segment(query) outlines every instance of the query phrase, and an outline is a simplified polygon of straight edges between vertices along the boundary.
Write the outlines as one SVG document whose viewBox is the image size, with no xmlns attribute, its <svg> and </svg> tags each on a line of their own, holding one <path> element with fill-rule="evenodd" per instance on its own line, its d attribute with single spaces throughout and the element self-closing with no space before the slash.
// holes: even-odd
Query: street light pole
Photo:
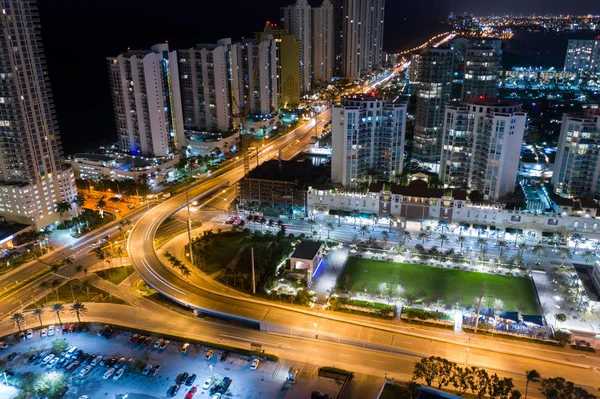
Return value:
<svg viewBox="0 0 600 399">
<path fill-rule="evenodd" d="M 191 176 L 191 172 L 190 175 L 186 181 L 186 186 L 185 195 L 186 199 L 187 217 L 187 229 L 189 245 L 190 262 L 194 265 L 195 265 L 193 252 L 193 249 L 191 231 L 191 223 L 190 206 L 188 193 L 189 187 L 189 179 Z"/>
</svg>

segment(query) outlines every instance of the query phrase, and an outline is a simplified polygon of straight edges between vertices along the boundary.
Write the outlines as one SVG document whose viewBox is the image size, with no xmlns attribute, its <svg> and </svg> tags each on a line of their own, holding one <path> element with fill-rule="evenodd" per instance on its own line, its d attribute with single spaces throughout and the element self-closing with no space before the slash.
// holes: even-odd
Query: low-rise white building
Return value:
<svg viewBox="0 0 600 399">
<path fill-rule="evenodd" d="M 145 174 L 150 185 L 156 185 L 168 179 L 170 175 L 175 171 L 180 157 L 153 158 L 137 157 L 118 154 L 114 155 L 92 154 L 81 153 L 75 155 L 71 163 L 75 172 L 75 177 L 83 179 L 106 179 L 122 181 L 127 180 L 136 180 Z"/>
<path fill-rule="evenodd" d="M 217 149 L 225 153 L 238 149 L 239 144 L 239 132 L 231 133 L 219 133 L 197 132 L 186 132 L 187 142 L 187 156 L 206 156 Z"/>
<path fill-rule="evenodd" d="M 525 234 L 529 239 L 540 241 L 556 232 L 566 236 L 576 232 L 580 233 L 584 236 L 597 237 L 600 233 L 600 218 L 597 213 L 598 207 L 594 201 L 581 198 L 567 199 L 558 196 L 554 198 L 554 212 L 536 213 L 511 209 L 506 204 L 490 202 L 476 203 L 469 200 L 466 191 L 445 189 L 429 188 L 424 180 L 416 180 L 407 186 L 374 184 L 366 191 L 339 190 L 331 186 L 317 186 L 309 187 L 307 193 L 307 212 L 310 217 L 321 215 L 355 217 L 376 215 L 382 220 L 394 220 L 403 228 L 411 224 L 422 229 L 436 227 L 441 223 L 457 225 L 464 229 L 497 230 L 512 234 Z"/>
</svg>

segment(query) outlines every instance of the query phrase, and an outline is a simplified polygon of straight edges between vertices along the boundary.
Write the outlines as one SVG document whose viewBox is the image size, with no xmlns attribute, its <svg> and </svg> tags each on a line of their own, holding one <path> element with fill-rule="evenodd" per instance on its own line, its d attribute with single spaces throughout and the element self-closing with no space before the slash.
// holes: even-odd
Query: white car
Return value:
<svg viewBox="0 0 600 399">
<path fill-rule="evenodd" d="M 163 340 L 163 341 L 160 346 L 160 350 L 164 350 L 169 345 L 170 341 L 168 340 Z"/>
<path fill-rule="evenodd" d="M 204 390 L 208 390 L 210 388 L 211 384 L 211 378 L 207 378 L 204 384 L 203 383 L 203 388 Z"/>
<path fill-rule="evenodd" d="M 159 349 L 163 341 L 162 337 L 161 339 L 159 339 L 155 342 L 153 347 L 155 348 L 153 349 Z"/>
<path fill-rule="evenodd" d="M 54 356 L 53 354 L 48 354 L 50 355 L 45 356 L 42 361 L 43 364 L 46 364 L 55 357 Z"/>
<path fill-rule="evenodd" d="M 86 366 L 85 368 L 80 371 L 79 376 L 82 377 L 86 376 L 92 369 L 92 367 L 90 366 Z"/>
<path fill-rule="evenodd" d="M 80 399 L 89 399 L 89 396 L 85 395 L 83 395 L 78 398 Z"/>
<path fill-rule="evenodd" d="M 144 375 L 148 375 L 148 374 L 152 368 L 152 365 L 151 364 L 147 364 L 145 368 L 142 370 L 141 374 Z"/>
<path fill-rule="evenodd" d="M 219 393 L 215 393 L 212 397 L 211 399 L 219 399 L 221 398 L 221 394 Z"/>
<path fill-rule="evenodd" d="M 48 327 L 48 336 L 54 336 L 55 332 L 55 327 L 56 326 L 52 325 Z"/>
<path fill-rule="evenodd" d="M 41 337 L 47 337 L 48 333 L 48 330 L 45 328 L 44 327 L 41 331 Z"/>
<path fill-rule="evenodd" d="M 73 347 L 70 347 L 65 356 L 67 359 L 71 358 L 72 355 L 76 352 L 78 348 L 75 346 L 71 346 Z"/>
<path fill-rule="evenodd" d="M 214 353 L 214 350 L 210 349 L 206 352 L 205 357 L 205 359 L 208 360 L 210 360 L 212 357 Z"/>
<path fill-rule="evenodd" d="M 48 363 L 47 368 L 51 368 L 58 362 L 59 358 L 59 357 L 55 356 L 57 357 L 52 358 Z"/>
<path fill-rule="evenodd" d="M 125 370 L 124 368 L 119 368 L 113 377 L 113 380 L 117 381 L 118 379 L 119 381 L 120 377 L 124 374 Z"/>
<path fill-rule="evenodd" d="M 252 370 L 256 370 L 258 368 L 260 361 L 259 359 L 254 359 L 251 364 L 250 369 Z"/>
<path fill-rule="evenodd" d="M 26 335 L 26 337 L 28 340 L 33 338 L 33 331 L 32 329 L 28 329 Z"/>
<path fill-rule="evenodd" d="M 104 379 L 108 379 L 112 376 L 115 371 L 115 369 L 114 368 L 110 368 L 104 373 L 103 377 Z"/>
<path fill-rule="evenodd" d="M 94 367 L 102 360 L 103 356 L 99 355 L 95 357 L 90 364 L 90 366 Z"/>
</svg>

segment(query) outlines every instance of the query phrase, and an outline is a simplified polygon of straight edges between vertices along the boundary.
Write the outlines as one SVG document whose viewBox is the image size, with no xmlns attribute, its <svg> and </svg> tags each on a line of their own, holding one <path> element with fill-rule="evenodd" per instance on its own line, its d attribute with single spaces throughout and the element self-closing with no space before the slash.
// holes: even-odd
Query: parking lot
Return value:
<svg viewBox="0 0 600 399">
<path fill-rule="evenodd" d="M 230 352 L 225 361 L 221 361 L 222 350 L 213 349 L 214 353 L 210 359 L 205 359 L 206 352 L 212 348 L 201 345 L 191 345 L 186 354 L 180 352 L 181 342 L 172 341 L 163 349 L 155 349 L 153 345 L 160 336 L 150 335 L 151 341 L 149 346 L 129 342 L 134 333 L 116 330 L 109 339 L 98 335 L 104 326 L 92 325 L 88 332 L 63 333 L 58 331 L 53 337 L 40 337 L 40 330 L 34 331 L 33 338 L 12 344 L 3 350 L 2 357 L 14 352 L 19 352 L 18 356 L 7 364 L 15 373 L 55 371 L 66 373 L 69 377 L 69 389 L 64 398 L 78 398 L 86 394 L 90 399 L 101 398 L 120 398 L 127 393 L 129 399 L 169 398 L 168 391 L 173 386 L 178 375 L 184 372 L 198 376 L 190 386 L 182 385 L 178 393 L 173 397 L 184 398 L 193 384 L 198 390 L 194 397 L 212 398 L 210 389 L 203 389 L 203 385 L 207 379 L 214 375 L 224 378 L 228 377 L 232 382 L 223 398 L 307 398 L 313 390 L 326 392 L 334 398 L 341 389 L 340 384 L 333 380 L 317 377 L 317 366 L 296 363 L 288 361 L 269 361 L 261 359 L 255 371 L 250 368 L 255 357 Z M 104 358 L 112 356 L 129 360 L 121 367 L 126 370 L 116 382 L 113 378 L 116 372 L 107 379 L 102 378 L 110 367 L 99 363 L 85 376 L 80 376 L 80 372 L 87 366 L 85 361 L 69 373 L 63 368 L 49 367 L 38 359 L 32 363 L 28 362 L 28 357 L 33 353 L 50 352 L 52 348 L 52 341 L 57 338 L 64 338 L 70 346 L 75 346 L 88 354 L 102 355 Z M 136 359 L 153 366 L 160 365 L 160 370 L 152 377 L 131 370 Z M 297 383 L 292 385 L 286 383 L 287 372 L 291 366 L 298 368 Z"/>
</svg>

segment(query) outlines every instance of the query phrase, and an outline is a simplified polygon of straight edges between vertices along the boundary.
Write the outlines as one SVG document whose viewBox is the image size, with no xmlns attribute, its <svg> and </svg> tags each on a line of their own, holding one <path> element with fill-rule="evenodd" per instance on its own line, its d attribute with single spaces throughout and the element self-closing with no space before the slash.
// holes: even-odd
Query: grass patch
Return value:
<svg viewBox="0 0 600 399">
<path fill-rule="evenodd" d="M 593 347 L 589 347 L 577 345 L 570 345 L 570 346 L 572 349 L 586 352 L 596 353 L 596 351 Z"/>
<path fill-rule="evenodd" d="M 104 279 L 116 285 L 120 284 L 122 282 L 130 276 L 135 270 L 132 265 L 126 265 L 128 266 L 117 267 L 107 270 L 102 270 L 94 273 L 103 279 Z"/>
<path fill-rule="evenodd" d="M 58 298 L 56 294 L 56 290 L 52 290 L 46 297 L 46 303 L 48 299 L 51 301 L 55 299 L 60 302 L 74 302 L 78 301 L 83 302 L 109 303 L 118 304 L 127 304 L 125 301 L 91 285 L 76 279 L 74 279 L 64 284 L 58 288 Z"/>
<path fill-rule="evenodd" d="M 423 317 L 423 319 L 429 319 L 445 321 L 451 321 L 454 319 L 447 314 L 443 312 L 429 311 L 423 309 L 417 308 L 403 307 L 402 312 L 412 319 Z"/>
<path fill-rule="evenodd" d="M 342 274 L 350 275 L 350 291 L 362 291 L 366 285 L 367 292 L 377 293 L 379 284 L 383 282 L 402 285 L 406 294 L 415 294 L 424 290 L 424 295 L 419 299 L 425 302 L 434 302 L 440 299 L 446 303 L 458 303 L 464 307 L 472 307 L 474 297 L 479 297 L 482 281 L 485 281 L 485 297 L 499 298 L 504 302 L 506 311 L 520 310 L 526 314 L 539 314 L 535 293 L 530 280 L 522 277 L 514 277 L 416 265 L 350 257 L 347 262 Z"/>
<path fill-rule="evenodd" d="M 51 271 L 49 268 L 48 270 L 44 270 L 14 285 L 10 288 L 0 292 L 0 299 L 24 287 L 46 275 L 50 273 Z"/>
<path fill-rule="evenodd" d="M 214 243 L 210 245 L 210 250 L 208 250 L 204 253 L 205 269 L 205 273 L 212 273 L 221 270 L 221 268 L 229 264 L 234 259 L 244 242 L 246 236 L 242 233 L 223 232 L 214 236 Z"/>
</svg>

